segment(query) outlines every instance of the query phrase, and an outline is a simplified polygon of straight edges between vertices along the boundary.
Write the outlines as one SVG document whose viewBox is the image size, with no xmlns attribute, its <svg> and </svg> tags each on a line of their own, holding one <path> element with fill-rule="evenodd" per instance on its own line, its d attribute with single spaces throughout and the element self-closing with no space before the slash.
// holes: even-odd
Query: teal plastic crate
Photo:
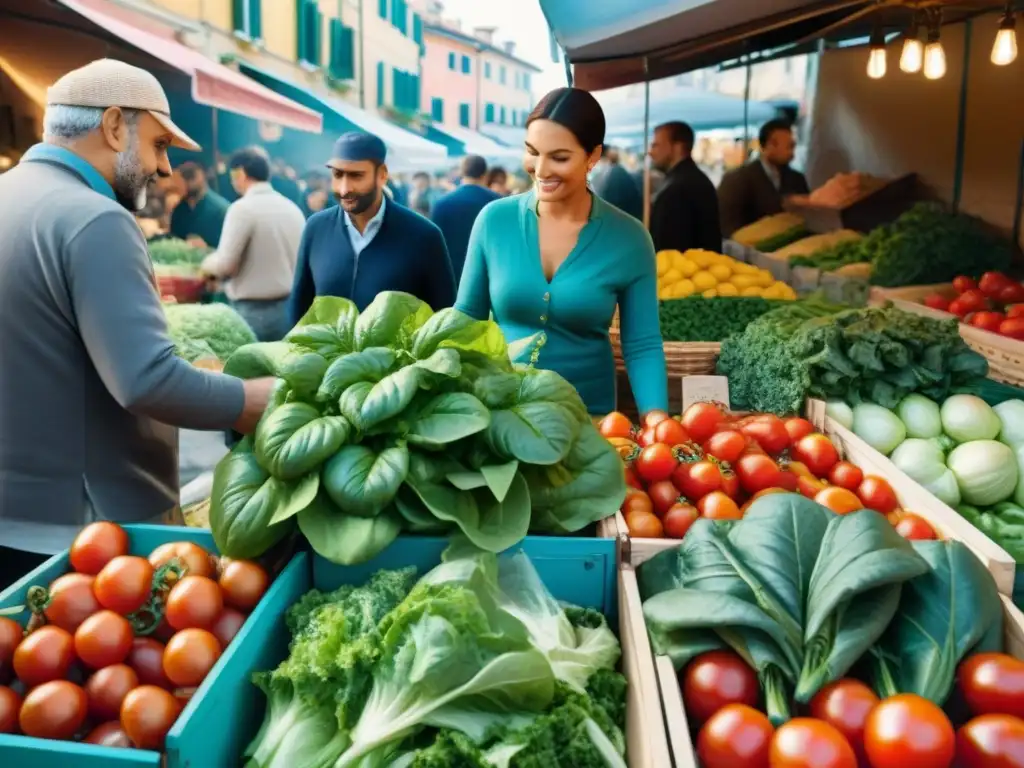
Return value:
<svg viewBox="0 0 1024 768">
<path fill-rule="evenodd" d="M 299 556 L 277 580 L 274 591 L 268 595 L 222 658 L 215 683 L 205 695 L 193 700 L 191 718 L 169 736 L 168 768 L 228 768 L 239 765 L 242 752 L 256 734 L 265 713 L 266 699 L 251 683 L 252 672 L 275 668 L 286 656 L 289 638 L 283 615 L 289 606 L 313 586 L 329 591 L 341 585 L 364 583 L 374 571 L 415 565 L 423 574 L 440 562 L 440 555 L 449 543 L 444 538 L 400 538 L 374 560 L 358 566 L 343 567 L 314 556 L 311 570 L 305 553 Z M 556 598 L 603 611 L 612 626 L 617 626 L 618 612 L 614 539 L 529 537 L 505 554 L 524 551 L 532 560 L 540 576 Z"/>
<path fill-rule="evenodd" d="M 246 680 L 231 675 L 238 665 L 231 659 L 237 646 L 246 644 L 254 663 L 272 663 L 286 651 L 286 647 L 274 647 L 253 634 L 279 622 L 284 609 L 309 588 L 310 568 L 308 557 L 303 553 L 293 558 L 271 585 L 263 599 L 250 615 L 236 637 L 182 712 L 168 736 L 166 748 L 167 762 L 162 764 L 160 753 L 146 750 L 108 748 L 72 742 L 56 741 L 0 734 L 0 766 L 16 768 L 126 768 L 228 768 L 237 763 L 212 760 L 193 749 L 184 749 L 183 745 L 205 743 L 209 727 L 222 727 L 222 721 L 259 722 L 264 714 L 263 703 Z M 147 525 L 125 525 L 131 554 L 145 556 L 164 543 L 190 540 L 215 554 L 217 550 L 210 531 L 193 528 Z M 70 571 L 68 553 L 64 552 L 51 558 L 0 594 L 0 609 L 23 605 L 28 588 L 34 585 L 48 585 L 59 576 Z M 25 612 L 11 617 L 25 624 L 30 616 Z M 211 712 L 219 712 L 214 720 L 208 721 Z M 191 762 L 184 762 L 183 754 L 191 755 Z"/>
</svg>

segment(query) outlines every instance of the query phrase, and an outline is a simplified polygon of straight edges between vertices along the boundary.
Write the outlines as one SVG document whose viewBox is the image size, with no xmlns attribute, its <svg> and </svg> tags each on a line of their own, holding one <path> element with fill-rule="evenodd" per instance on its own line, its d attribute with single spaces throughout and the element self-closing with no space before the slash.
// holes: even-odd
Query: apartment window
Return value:
<svg viewBox="0 0 1024 768">
<path fill-rule="evenodd" d="M 492 67 L 490 62 L 484 62 L 484 75 L 486 79 L 490 80 L 492 76 Z"/>
<path fill-rule="evenodd" d="M 392 0 L 392 9 L 391 20 L 393 25 L 405 36 L 408 31 L 408 10 L 406 0 Z"/>
<path fill-rule="evenodd" d="M 449 52 L 448 57 L 448 68 L 452 71 L 456 71 L 456 62 L 457 58 L 455 52 Z"/>
<path fill-rule="evenodd" d="M 501 65 L 499 69 L 499 81 L 502 85 L 506 84 L 507 76 L 507 71 L 505 65 Z"/>
<path fill-rule="evenodd" d="M 233 14 L 233 30 L 250 40 L 257 40 L 262 38 L 261 19 L 261 7 L 260 0 L 233 0 L 232 10 Z"/>
<path fill-rule="evenodd" d="M 422 18 L 418 13 L 414 12 L 413 14 L 412 35 L 414 42 L 419 46 L 421 58 L 425 51 L 425 46 L 423 34 Z"/>
<path fill-rule="evenodd" d="M 514 126 L 518 126 L 518 114 L 516 109 L 510 109 L 509 112 L 511 123 Z"/>
<path fill-rule="evenodd" d="M 500 108 L 500 124 L 505 125 L 506 123 L 506 109 L 503 105 Z"/>
<path fill-rule="evenodd" d="M 329 75 L 336 80 L 349 80 L 354 78 L 354 30 L 344 25 L 340 19 L 332 18 L 329 25 L 330 35 L 330 48 L 328 70 Z"/>
<path fill-rule="evenodd" d="M 531 86 L 531 74 L 525 71 L 522 75 L 522 87 L 526 90 L 530 90 Z"/>
<path fill-rule="evenodd" d="M 296 5 L 297 11 L 297 60 L 316 66 L 321 66 L 321 59 L 323 18 L 316 0 L 298 0 Z"/>
<path fill-rule="evenodd" d="M 471 74 L 471 61 L 469 55 L 462 55 L 461 60 L 461 70 L 463 74 Z"/>
<path fill-rule="evenodd" d="M 377 104 L 378 107 L 382 107 L 386 104 L 385 97 L 385 72 L 386 66 L 383 61 L 379 61 L 376 68 Z"/>
<path fill-rule="evenodd" d="M 431 116 L 434 121 L 439 122 L 444 122 L 444 102 L 442 98 L 434 97 L 431 102 Z"/>
<path fill-rule="evenodd" d="M 470 128 L 470 104 L 466 103 L 460 104 L 459 116 L 459 120 L 461 127 Z"/>
<path fill-rule="evenodd" d="M 518 70 L 517 69 L 514 73 L 515 77 L 514 76 L 515 88 L 519 90 L 520 84 L 520 74 Z"/>
<path fill-rule="evenodd" d="M 380 18 L 384 19 L 388 19 L 389 13 L 389 0 L 378 0 L 378 11 Z"/>
<path fill-rule="evenodd" d="M 484 119 L 486 123 L 495 123 L 495 106 L 492 102 L 485 105 L 485 117 Z"/>
</svg>

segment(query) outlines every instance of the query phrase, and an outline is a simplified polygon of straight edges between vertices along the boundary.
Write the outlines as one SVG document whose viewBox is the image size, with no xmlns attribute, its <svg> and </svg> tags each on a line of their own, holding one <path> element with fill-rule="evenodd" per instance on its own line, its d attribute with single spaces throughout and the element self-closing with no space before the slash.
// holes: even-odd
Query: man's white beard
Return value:
<svg viewBox="0 0 1024 768">
<path fill-rule="evenodd" d="M 144 208 L 147 200 L 147 189 L 149 178 L 145 175 L 139 155 L 139 143 L 137 130 L 132 128 L 129 133 L 129 140 L 127 148 L 117 154 L 114 175 L 114 191 L 120 203 L 134 213 Z"/>
</svg>

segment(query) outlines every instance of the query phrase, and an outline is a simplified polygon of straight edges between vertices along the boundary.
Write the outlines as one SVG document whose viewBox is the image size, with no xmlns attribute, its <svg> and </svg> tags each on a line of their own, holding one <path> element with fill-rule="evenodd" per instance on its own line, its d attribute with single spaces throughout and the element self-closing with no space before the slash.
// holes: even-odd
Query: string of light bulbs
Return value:
<svg viewBox="0 0 1024 768">
<path fill-rule="evenodd" d="M 899 63 L 900 70 L 911 75 L 922 71 L 926 79 L 936 80 L 942 78 L 947 72 L 946 54 L 941 42 L 942 11 L 940 7 L 916 12 L 909 29 L 904 37 Z M 991 62 L 998 66 L 1007 66 L 1016 60 L 1018 54 L 1015 13 L 1012 0 L 1007 1 L 990 55 Z M 875 25 L 870 41 L 867 74 L 871 79 L 879 79 L 885 76 L 887 69 L 887 52 L 881 23 Z M 926 32 L 922 41 L 922 26 Z"/>
</svg>

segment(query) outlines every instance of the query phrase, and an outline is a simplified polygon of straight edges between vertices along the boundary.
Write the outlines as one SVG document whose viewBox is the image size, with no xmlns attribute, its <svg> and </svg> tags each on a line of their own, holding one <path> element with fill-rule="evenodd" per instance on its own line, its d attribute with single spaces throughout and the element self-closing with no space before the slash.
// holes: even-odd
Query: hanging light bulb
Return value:
<svg viewBox="0 0 1024 768">
<path fill-rule="evenodd" d="M 997 33 L 990 57 L 993 64 L 1000 66 L 1005 66 L 1013 62 L 1017 57 L 1018 52 L 1015 28 L 1015 20 L 1010 2 L 1008 4 Z"/>
<path fill-rule="evenodd" d="M 903 72 L 914 74 L 921 71 L 923 64 L 923 60 L 924 46 L 920 38 L 920 31 L 916 18 L 904 40 L 899 64 L 900 68 Z"/>
<path fill-rule="evenodd" d="M 887 68 L 887 53 L 884 38 L 881 32 L 880 26 L 876 25 L 870 44 L 870 50 L 867 68 L 867 74 L 870 79 L 880 79 L 885 76 Z"/>
<path fill-rule="evenodd" d="M 924 77 L 933 80 L 942 78 L 946 72 L 946 57 L 944 49 L 940 40 L 939 23 L 937 22 L 929 32 L 927 44 L 924 49 L 923 66 Z"/>
</svg>

